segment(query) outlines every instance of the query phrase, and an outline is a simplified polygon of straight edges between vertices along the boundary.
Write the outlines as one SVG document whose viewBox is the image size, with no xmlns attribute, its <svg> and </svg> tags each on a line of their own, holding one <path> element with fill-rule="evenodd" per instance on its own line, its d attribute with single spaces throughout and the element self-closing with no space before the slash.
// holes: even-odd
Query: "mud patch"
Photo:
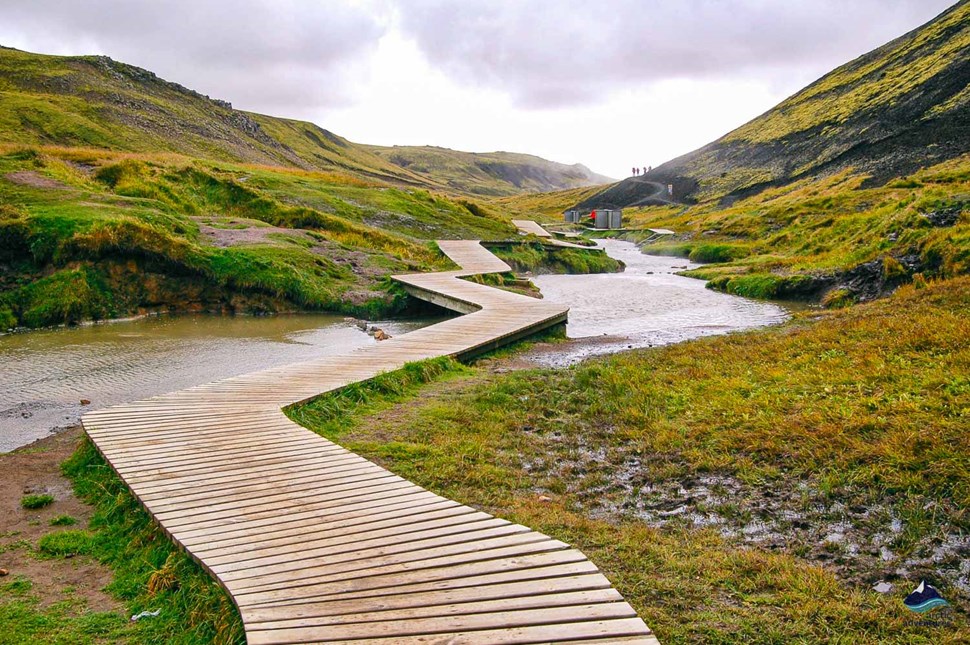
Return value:
<svg viewBox="0 0 970 645">
<path fill-rule="evenodd" d="M 249 220 L 229 219 L 216 221 L 208 218 L 194 218 L 199 224 L 199 229 L 203 239 L 211 245 L 224 248 L 234 246 L 253 244 L 279 244 L 279 241 L 270 237 L 271 234 L 283 234 L 301 238 L 310 239 L 305 232 L 257 223 Z"/>
<path fill-rule="evenodd" d="M 587 428 L 581 436 L 523 428 L 544 447 L 521 465 L 537 479 L 536 494 L 557 494 L 540 482 L 568 482 L 567 495 L 589 516 L 614 520 L 635 519 L 655 528 L 711 529 L 735 544 L 794 553 L 806 561 L 830 568 L 846 581 L 868 588 L 883 580 L 913 587 L 922 579 L 949 583 L 951 602 L 970 607 L 970 535 L 960 526 L 939 523 L 938 517 L 959 517 L 959 509 L 942 507 L 940 502 L 917 496 L 875 496 L 872 490 L 844 486 L 834 489 L 820 478 L 806 480 L 782 477 L 769 482 L 748 483 L 736 475 L 719 473 L 694 474 L 676 455 L 635 455 L 628 449 L 604 443 L 599 435 L 610 429 Z"/>
<path fill-rule="evenodd" d="M 71 188 L 63 183 L 45 176 L 33 171 L 19 171 L 6 174 L 5 178 L 15 184 L 27 186 L 35 188 L 65 190 Z"/>
<path fill-rule="evenodd" d="M 64 529 L 50 526 L 50 520 L 60 516 L 71 516 L 77 523 L 66 528 L 72 529 L 87 529 L 93 510 L 74 496 L 70 483 L 60 474 L 60 464 L 72 454 L 81 435 L 81 428 L 75 428 L 44 439 L 12 453 L 0 455 L 0 532 L 0 567 L 10 572 L 1 581 L 30 580 L 30 595 L 36 597 L 42 607 L 69 600 L 91 611 L 124 611 L 121 604 L 101 590 L 113 580 L 111 571 L 90 557 L 78 556 L 67 558 L 43 558 L 36 555 L 37 542 L 46 534 Z M 54 497 L 53 504 L 37 510 L 26 510 L 20 507 L 21 497 L 27 494 L 48 494 Z"/>
</svg>

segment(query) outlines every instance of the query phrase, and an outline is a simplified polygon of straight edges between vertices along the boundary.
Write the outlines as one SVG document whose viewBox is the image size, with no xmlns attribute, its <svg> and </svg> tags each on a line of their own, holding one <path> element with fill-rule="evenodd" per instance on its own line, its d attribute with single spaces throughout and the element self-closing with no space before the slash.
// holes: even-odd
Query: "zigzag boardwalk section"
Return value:
<svg viewBox="0 0 970 645">
<path fill-rule="evenodd" d="M 648 628 L 584 554 L 547 536 L 436 495 L 289 421 L 280 408 L 425 358 L 471 355 L 566 320 L 566 308 L 459 279 L 466 275 L 505 271 L 510 268 L 475 242 L 451 241 L 438 244 L 463 269 L 433 274 L 395 276 L 411 293 L 468 314 L 342 355 L 257 372 L 85 415 L 82 423 L 93 443 L 169 536 L 221 583 L 238 607 L 249 643 L 546 643 L 657 643 Z"/>
<path fill-rule="evenodd" d="M 588 249 L 593 248 L 559 240 L 536 222 L 531 220 L 512 220 L 512 224 L 516 226 L 520 233 L 527 235 L 534 235 L 542 239 L 543 244 L 567 248 Z"/>
</svg>

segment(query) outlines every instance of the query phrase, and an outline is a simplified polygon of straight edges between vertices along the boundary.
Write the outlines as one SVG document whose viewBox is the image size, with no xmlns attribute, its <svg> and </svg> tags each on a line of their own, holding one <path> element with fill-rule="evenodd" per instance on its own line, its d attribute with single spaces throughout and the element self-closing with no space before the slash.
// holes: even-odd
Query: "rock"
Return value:
<svg viewBox="0 0 970 645">
<path fill-rule="evenodd" d="M 551 502 L 552 498 L 548 496 L 544 495 L 540 495 L 539 497 L 538 495 L 538 501 L 545 503 Z"/>
<path fill-rule="evenodd" d="M 940 210 L 922 214 L 934 227 L 949 227 L 955 225 L 962 211 L 961 207 L 945 208 Z"/>
<path fill-rule="evenodd" d="M 4 568 L 0 568 L 0 577 L 1 577 L 9 575 L 9 570 L 8 570 Z"/>
<path fill-rule="evenodd" d="M 87 399 L 80 399 L 80 404 L 83 406 L 90 405 L 91 403 L 91 401 Z"/>
<path fill-rule="evenodd" d="M 881 581 L 871 588 L 872 590 L 878 593 L 883 594 L 889 593 L 893 588 L 893 584 L 883 581 Z"/>
</svg>

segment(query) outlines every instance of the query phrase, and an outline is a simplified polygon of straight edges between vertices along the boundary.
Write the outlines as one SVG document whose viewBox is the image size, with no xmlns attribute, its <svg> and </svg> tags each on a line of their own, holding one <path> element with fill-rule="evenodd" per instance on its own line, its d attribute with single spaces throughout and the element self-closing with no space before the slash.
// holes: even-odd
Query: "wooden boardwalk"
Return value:
<svg viewBox="0 0 970 645">
<path fill-rule="evenodd" d="M 97 448 L 167 533 L 221 583 L 239 608 L 249 643 L 355 643 L 448 644 L 577 642 L 657 643 L 650 631 L 592 563 L 565 543 L 436 495 L 289 421 L 280 408 L 422 359 L 473 354 L 566 320 L 566 308 L 464 280 L 460 276 L 508 270 L 507 266 L 475 242 L 439 242 L 441 249 L 463 269 L 459 271 L 394 277 L 414 294 L 468 314 L 345 354 L 253 373 L 85 415 L 82 424 Z"/>
<path fill-rule="evenodd" d="M 565 248 L 594 249 L 596 247 L 589 247 L 563 241 L 558 239 L 536 222 L 531 220 L 512 220 L 512 222 L 518 229 L 522 233 L 528 235 L 534 235 L 542 239 L 544 243 Z"/>
</svg>

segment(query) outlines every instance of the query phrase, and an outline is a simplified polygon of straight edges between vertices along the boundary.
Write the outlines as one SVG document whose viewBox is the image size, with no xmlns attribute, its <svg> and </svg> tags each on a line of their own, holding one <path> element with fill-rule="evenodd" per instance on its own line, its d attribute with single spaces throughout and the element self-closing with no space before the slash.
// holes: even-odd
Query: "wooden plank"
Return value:
<svg viewBox="0 0 970 645">
<path fill-rule="evenodd" d="M 583 554 L 540 533 L 438 496 L 291 422 L 281 408 L 396 369 L 411 361 L 442 356 L 463 356 L 566 320 L 564 307 L 460 279 L 471 274 L 510 270 L 508 266 L 474 241 L 441 241 L 438 246 L 462 268 L 436 274 L 393 276 L 411 290 L 471 313 L 345 354 L 274 368 L 87 414 L 81 419 L 89 437 L 165 531 L 224 586 L 238 605 L 250 643 L 344 642 L 419 643 L 655 642 L 647 627 Z M 533 223 L 519 224 L 537 234 L 547 233 Z"/>
</svg>

